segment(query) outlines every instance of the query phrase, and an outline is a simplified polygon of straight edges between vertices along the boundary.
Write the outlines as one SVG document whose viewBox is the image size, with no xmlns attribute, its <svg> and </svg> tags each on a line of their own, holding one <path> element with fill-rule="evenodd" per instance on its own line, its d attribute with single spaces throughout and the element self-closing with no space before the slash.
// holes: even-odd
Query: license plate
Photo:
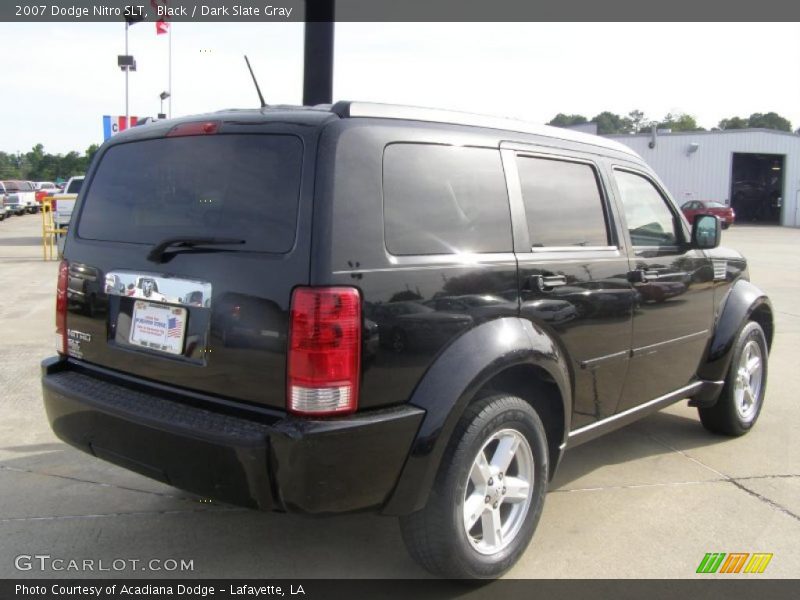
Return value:
<svg viewBox="0 0 800 600">
<path fill-rule="evenodd" d="M 187 311 L 183 308 L 162 305 L 140 300 L 137 300 L 134 305 L 132 322 L 129 340 L 131 344 L 142 347 L 172 354 L 181 355 L 183 349 Z"/>
</svg>

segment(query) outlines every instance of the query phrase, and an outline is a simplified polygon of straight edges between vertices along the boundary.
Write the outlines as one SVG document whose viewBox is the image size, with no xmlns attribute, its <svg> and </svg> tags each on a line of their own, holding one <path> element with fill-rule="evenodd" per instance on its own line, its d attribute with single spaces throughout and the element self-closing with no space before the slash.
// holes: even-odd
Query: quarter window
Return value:
<svg viewBox="0 0 800 600">
<path fill-rule="evenodd" d="M 633 246 L 660 247 L 672 247 L 677 245 L 679 238 L 674 215 L 667 205 L 663 196 L 648 179 L 640 175 L 624 171 L 615 171 L 615 177 L 620 193 L 631 241 Z"/>
<path fill-rule="evenodd" d="M 384 155 L 384 211 L 386 247 L 392 254 L 403 255 L 508 252 L 512 250 L 510 214 L 504 174 L 498 150 L 438 145 L 399 143 L 387 146 Z"/>
<path fill-rule="evenodd" d="M 517 162 L 530 239 L 533 247 L 587 246 L 605 246 L 609 243 L 602 197 L 596 172 L 591 165 L 560 160 L 519 156 Z"/>
</svg>

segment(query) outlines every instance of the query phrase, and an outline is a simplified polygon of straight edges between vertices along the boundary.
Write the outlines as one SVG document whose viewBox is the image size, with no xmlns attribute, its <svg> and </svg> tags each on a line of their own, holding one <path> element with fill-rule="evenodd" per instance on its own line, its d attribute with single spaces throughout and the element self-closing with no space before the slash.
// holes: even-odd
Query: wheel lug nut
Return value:
<svg viewBox="0 0 800 600">
<path fill-rule="evenodd" d="M 506 487 L 503 487 L 502 490 L 502 494 L 506 494 Z"/>
<path fill-rule="evenodd" d="M 503 478 L 503 473 L 499 473 L 498 478 L 500 480 L 504 479 Z"/>
<path fill-rule="evenodd" d="M 490 503 L 491 499 L 489 495 L 488 495 L 485 497 L 485 501 L 487 504 Z"/>
<path fill-rule="evenodd" d="M 496 502 L 493 504 L 493 508 L 496 509 L 497 509 L 498 505 L 498 502 Z"/>
<path fill-rule="evenodd" d="M 489 478 L 488 483 L 489 486 L 493 485 L 493 478 Z"/>
</svg>

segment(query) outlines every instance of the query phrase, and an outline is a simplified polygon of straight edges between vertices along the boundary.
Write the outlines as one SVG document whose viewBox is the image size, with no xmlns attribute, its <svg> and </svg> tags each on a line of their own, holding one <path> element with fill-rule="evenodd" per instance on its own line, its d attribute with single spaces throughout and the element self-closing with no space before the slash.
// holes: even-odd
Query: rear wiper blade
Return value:
<svg viewBox="0 0 800 600">
<path fill-rule="evenodd" d="M 175 237 L 165 239 L 160 242 L 151 250 L 147 256 L 148 260 L 154 262 L 162 262 L 165 251 L 170 248 L 186 248 L 199 246 L 216 245 L 221 245 L 244 244 L 245 240 L 233 238 L 205 237 Z"/>
</svg>

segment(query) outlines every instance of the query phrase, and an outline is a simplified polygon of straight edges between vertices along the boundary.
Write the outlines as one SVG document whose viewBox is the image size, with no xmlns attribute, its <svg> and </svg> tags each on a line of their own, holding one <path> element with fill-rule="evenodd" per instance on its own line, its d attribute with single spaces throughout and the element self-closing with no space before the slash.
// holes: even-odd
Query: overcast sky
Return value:
<svg viewBox="0 0 800 600">
<path fill-rule="evenodd" d="M 590 117 L 606 109 L 623 115 L 636 108 L 652 118 L 661 118 L 668 112 L 689 112 L 706 128 L 714 127 L 721 118 L 775 110 L 800 128 L 800 24 L 543 24 L 533 23 L 511 24 L 343 24 L 336 24 L 334 98 L 379 101 L 448 108 L 546 122 L 559 112 L 579 113 Z M 0 28 L 0 151 L 23 152 L 42 142 L 48 152 L 84 151 L 90 144 L 102 142 L 102 115 L 124 115 L 124 76 L 116 65 L 116 56 L 124 51 L 124 23 L 57 23 L 19 24 L 1 23 Z M 173 117 L 233 107 L 257 107 L 257 97 L 241 55 L 248 54 L 268 103 L 301 103 L 303 24 L 291 23 L 175 23 L 173 27 Z M 139 116 L 155 116 L 159 108 L 159 93 L 167 88 L 167 36 L 156 36 L 154 23 L 140 23 L 130 28 L 130 53 L 136 57 L 138 70 L 130 75 L 130 113 Z"/>
</svg>

